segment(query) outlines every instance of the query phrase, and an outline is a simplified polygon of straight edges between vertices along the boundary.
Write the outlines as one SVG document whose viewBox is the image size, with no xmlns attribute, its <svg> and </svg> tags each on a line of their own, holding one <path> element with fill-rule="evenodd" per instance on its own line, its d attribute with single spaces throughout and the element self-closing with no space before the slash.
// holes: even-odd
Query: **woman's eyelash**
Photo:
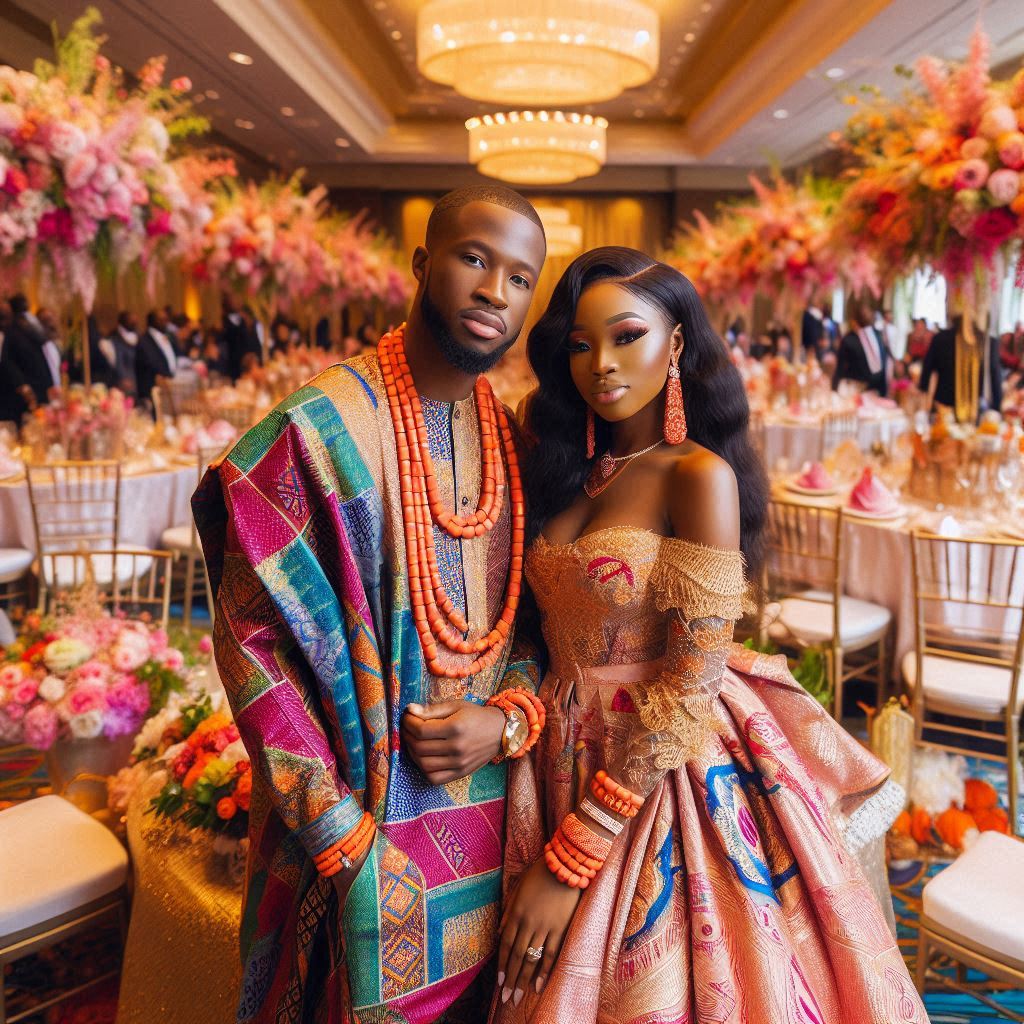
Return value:
<svg viewBox="0 0 1024 1024">
<path fill-rule="evenodd" d="M 640 339 L 648 332 L 644 330 L 635 329 L 635 330 L 626 331 L 616 337 L 616 344 L 628 344 Z"/>
</svg>

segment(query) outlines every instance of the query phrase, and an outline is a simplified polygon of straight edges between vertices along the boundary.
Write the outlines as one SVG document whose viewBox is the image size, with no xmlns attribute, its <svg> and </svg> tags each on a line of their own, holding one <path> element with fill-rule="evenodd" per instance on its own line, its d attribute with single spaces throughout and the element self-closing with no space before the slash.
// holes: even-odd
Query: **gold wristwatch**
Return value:
<svg viewBox="0 0 1024 1024">
<path fill-rule="evenodd" d="M 506 722 L 501 738 L 501 759 L 512 757 L 520 751 L 528 739 L 529 733 L 529 726 L 525 715 L 521 709 L 514 707 L 506 711 Z"/>
</svg>

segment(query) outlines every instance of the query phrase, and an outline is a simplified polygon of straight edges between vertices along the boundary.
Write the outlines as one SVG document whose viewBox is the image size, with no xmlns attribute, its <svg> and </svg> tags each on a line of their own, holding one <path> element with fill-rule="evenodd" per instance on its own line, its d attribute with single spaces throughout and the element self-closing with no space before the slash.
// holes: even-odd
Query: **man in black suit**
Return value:
<svg viewBox="0 0 1024 1024">
<path fill-rule="evenodd" d="M 956 338 L 962 327 L 962 316 L 954 316 L 950 327 L 937 332 L 934 336 L 924 357 L 918 388 L 926 394 L 931 394 L 931 404 L 937 404 L 955 409 L 956 351 Z M 983 355 L 979 385 L 981 392 L 979 399 L 979 410 L 1000 409 L 1003 395 L 1002 369 L 1000 364 L 997 338 L 991 336 L 988 340 L 989 350 L 989 375 L 987 383 L 984 378 L 985 368 Z M 982 331 L 975 325 L 975 335 L 980 343 L 984 335 Z M 934 389 L 930 386 L 934 376 Z"/>
<path fill-rule="evenodd" d="M 258 363 L 262 363 L 262 354 L 260 340 L 254 329 L 254 318 L 245 316 L 232 295 L 225 295 L 223 302 L 224 313 L 222 331 L 223 346 L 227 354 L 228 370 L 233 382 L 237 381 L 246 367 L 251 364 L 253 354 Z"/>
<path fill-rule="evenodd" d="M 12 316 L 10 304 L 0 300 L 0 421 L 12 421 L 20 426 L 23 416 L 37 406 L 35 394 L 20 367 L 12 356 L 13 349 L 9 341 L 12 327 Z"/>
<path fill-rule="evenodd" d="M 138 395 L 140 399 L 151 398 L 154 386 L 176 375 L 177 358 L 172 344 L 166 332 L 167 316 L 164 310 L 150 312 L 147 316 L 147 330 L 139 343 L 136 355 L 136 371 Z"/>
<path fill-rule="evenodd" d="M 811 353 L 815 358 L 819 358 L 825 336 L 825 329 L 822 310 L 815 306 L 809 306 L 803 311 L 801 326 L 801 347 L 805 361 L 809 359 Z"/>
<path fill-rule="evenodd" d="M 853 301 L 850 307 L 851 330 L 841 339 L 838 350 L 836 368 L 832 383 L 833 389 L 837 389 L 841 380 L 850 380 L 862 383 L 865 389 L 886 396 L 888 388 L 888 368 L 889 354 L 885 344 L 872 325 L 873 316 L 867 308 Z"/>
<path fill-rule="evenodd" d="M 10 327 L 5 339 L 6 358 L 12 361 L 32 390 L 37 404 L 45 404 L 49 401 L 52 389 L 59 389 L 61 384 L 60 354 L 55 344 L 47 339 L 41 324 L 29 311 L 27 301 L 24 295 L 19 294 L 12 297 L 10 304 L 12 316 Z"/>
</svg>

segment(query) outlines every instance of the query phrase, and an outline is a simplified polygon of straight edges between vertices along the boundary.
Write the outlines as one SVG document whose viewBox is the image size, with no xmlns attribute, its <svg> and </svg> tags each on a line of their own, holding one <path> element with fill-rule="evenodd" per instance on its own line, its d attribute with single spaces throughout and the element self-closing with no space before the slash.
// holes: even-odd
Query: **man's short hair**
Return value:
<svg viewBox="0 0 1024 1024">
<path fill-rule="evenodd" d="M 428 249 L 447 218 L 471 202 L 483 202 L 495 204 L 511 210 L 529 219 L 539 227 L 543 235 L 543 225 L 533 205 L 515 190 L 502 186 L 489 184 L 459 188 L 447 193 L 438 200 L 429 217 L 426 232 L 426 244 Z"/>
</svg>

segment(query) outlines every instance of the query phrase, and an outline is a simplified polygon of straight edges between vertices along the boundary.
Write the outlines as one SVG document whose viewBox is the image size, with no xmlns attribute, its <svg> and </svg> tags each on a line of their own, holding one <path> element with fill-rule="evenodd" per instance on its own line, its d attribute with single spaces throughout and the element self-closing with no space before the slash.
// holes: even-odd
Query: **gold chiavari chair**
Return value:
<svg viewBox="0 0 1024 1024">
<path fill-rule="evenodd" d="M 235 405 L 222 407 L 215 412 L 216 418 L 224 419 L 241 432 L 247 430 L 256 420 L 256 410 L 253 404 Z"/>
<path fill-rule="evenodd" d="M 764 413 L 760 411 L 750 413 L 748 430 L 751 442 L 763 462 L 765 461 L 766 443 L 766 429 Z"/>
<path fill-rule="evenodd" d="M 163 384 L 155 386 L 153 390 L 153 402 L 158 419 L 168 418 L 173 419 L 185 413 L 191 404 L 197 401 L 201 387 L 200 378 L 193 373 L 183 373 L 167 380 Z"/>
<path fill-rule="evenodd" d="M 1010 817 L 1015 834 L 1019 834 L 1018 824 L 1020 720 L 1024 704 L 1024 690 L 1021 686 L 1021 665 L 1024 650 L 1024 543 L 1008 539 L 954 538 L 915 529 L 911 536 L 916 638 L 915 649 L 905 656 L 901 666 L 915 720 L 918 743 L 1007 765 Z"/>
<path fill-rule="evenodd" d="M 8 645 L 15 639 L 12 622 L 17 620 L 30 606 L 33 583 L 30 571 L 34 556 L 30 550 L 19 548 L 0 548 L 0 645 Z"/>
<path fill-rule="evenodd" d="M 821 425 L 819 458 L 823 460 L 839 445 L 848 440 L 857 441 L 859 424 L 856 410 L 852 411 L 828 412 L 823 416 Z"/>
<path fill-rule="evenodd" d="M 115 612 L 123 612 L 134 618 L 144 615 L 166 627 L 169 620 L 171 578 L 173 554 L 166 550 L 121 549 L 50 552 L 43 559 L 50 564 L 49 572 L 67 582 L 61 589 L 51 588 L 48 607 L 61 603 L 65 591 L 75 592 L 88 585 L 94 589 L 99 604 Z M 116 560 L 125 570 L 114 573 L 111 567 Z"/>
<path fill-rule="evenodd" d="M 769 503 L 764 588 L 767 599 L 778 604 L 778 617 L 766 628 L 771 639 L 803 648 L 816 647 L 824 651 L 833 700 L 833 716 L 841 718 L 844 683 L 853 678 L 872 674 L 877 687 L 876 699 L 880 705 L 886 688 L 888 661 L 888 635 L 892 618 L 888 608 L 842 594 L 841 568 L 843 519 L 840 509 L 775 498 Z M 859 655 L 855 661 L 848 658 L 851 654 Z"/>
</svg>

